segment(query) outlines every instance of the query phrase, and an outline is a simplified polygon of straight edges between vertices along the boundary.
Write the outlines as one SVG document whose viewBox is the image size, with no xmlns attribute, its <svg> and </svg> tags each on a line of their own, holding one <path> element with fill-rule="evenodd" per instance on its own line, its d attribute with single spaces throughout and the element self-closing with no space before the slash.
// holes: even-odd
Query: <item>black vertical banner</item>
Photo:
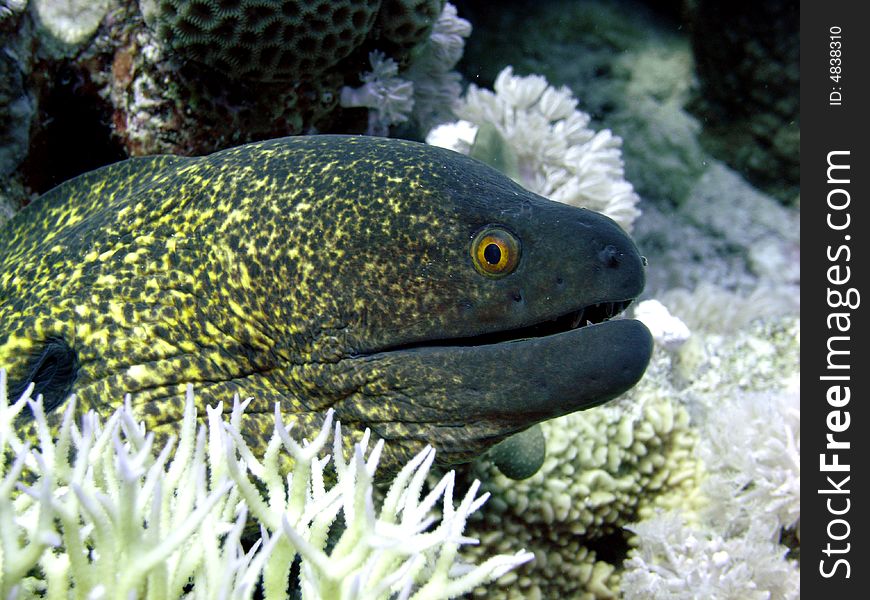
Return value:
<svg viewBox="0 0 870 600">
<path fill-rule="evenodd" d="M 802 405 L 801 584 L 804 597 L 866 598 L 870 587 L 870 533 L 867 526 L 870 509 L 870 414 L 867 382 L 870 378 L 870 346 L 865 316 L 870 304 L 870 290 L 865 282 L 868 272 L 867 238 L 870 234 L 870 163 L 868 159 L 870 52 L 870 21 L 866 16 L 866 3 L 845 0 L 801 1 L 800 45 L 802 266 L 802 340 L 801 345 Z"/>
</svg>

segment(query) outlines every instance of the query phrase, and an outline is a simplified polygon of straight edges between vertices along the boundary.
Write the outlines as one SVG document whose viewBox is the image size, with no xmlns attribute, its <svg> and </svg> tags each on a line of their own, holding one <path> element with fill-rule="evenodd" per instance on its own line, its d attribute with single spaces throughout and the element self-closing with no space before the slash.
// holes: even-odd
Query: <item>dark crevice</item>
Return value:
<svg viewBox="0 0 870 600">
<path fill-rule="evenodd" d="M 41 194 L 61 183 L 78 175 L 127 158 L 124 148 L 113 138 L 111 124 L 111 110 L 107 103 L 99 97 L 97 89 L 85 72 L 70 65 L 63 65 L 45 76 L 43 83 L 44 95 L 40 98 L 38 122 L 31 140 L 28 156 L 22 166 L 22 172 L 25 184 L 36 193 Z"/>
</svg>

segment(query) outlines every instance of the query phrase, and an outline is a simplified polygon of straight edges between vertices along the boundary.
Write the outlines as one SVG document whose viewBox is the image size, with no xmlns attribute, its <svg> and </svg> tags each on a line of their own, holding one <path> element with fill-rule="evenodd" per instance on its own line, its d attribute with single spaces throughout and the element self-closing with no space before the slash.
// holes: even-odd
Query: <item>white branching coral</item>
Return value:
<svg viewBox="0 0 870 600">
<path fill-rule="evenodd" d="M 471 24 L 458 16 L 456 7 L 446 2 L 441 14 L 434 24 L 429 38 L 415 54 L 413 61 L 407 69 L 400 74 L 398 64 L 378 50 L 368 54 L 372 69 L 359 77 L 364 84 L 358 87 L 345 86 L 341 89 L 340 106 L 347 108 L 365 107 L 369 109 L 367 134 L 387 136 L 391 126 L 405 123 L 411 118 L 425 131 L 438 123 L 449 120 L 453 115 L 452 110 L 461 92 L 460 75 L 453 70 L 462 56 L 465 40 L 471 33 Z"/>
<path fill-rule="evenodd" d="M 409 118 L 414 105 L 414 83 L 398 77 L 398 66 L 396 62 L 379 51 L 373 51 L 368 55 L 372 70 L 361 75 L 363 85 L 357 88 L 346 86 L 341 89 L 340 105 L 347 108 L 364 107 L 369 109 L 368 134 L 385 136 L 389 134 L 389 126 L 406 122 Z"/>
<path fill-rule="evenodd" d="M 196 598 L 251 598 L 260 586 L 264 599 L 289 597 L 290 567 L 297 555 L 301 557 L 299 580 L 303 599 L 335 598 L 428 600 L 454 597 L 498 577 L 533 557 L 525 551 L 492 557 L 476 567 L 457 559 L 459 547 L 476 541 L 463 535 L 466 521 L 487 499 L 475 483 L 454 506 L 454 474 L 448 473 L 426 494 L 423 489 L 435 452 L 427 447 L 398 474 L 379 510 L 371 495 L 382 442 L 368 451 L 368 434 L 345 461 L 337 422 L 332 457 L 323 452 L 331 436 L 332 412 L 328 413 L 322 430 L 312 442 L 296 443 L 276 412 L 275 430 L 262 460 L 256 459 L 242 437 L 238 426 L 246 404 L 236 400 L 227 420 L 220 405 L 207 409 L 208 426 L 198 426 L 193 394 L 189 387 L 185 415 L 177 437 L 155 453 L 153 435 L 135 422 L 128 401 L 104 423 L 90 412 L 78 427 L 73 418 L 75 400 L 71 398 L 58 431 L 50 431 L 39 399 L 31 400 L 29 390 L 13 404 L 7 400 L 5 372 L 0 371 L 0 590 L 0 597 L 67 597 L 72 593 L 81 598 L 181 598 L 191 585 Z M 16 424 L 28 408 L 32 411 L 36 446 L 19 436 Z M 261 536 L 247 552 L 240 543 L 250 514 L 261 527 Z M 290 453 L 295 466 L 285 478 L 279 473 L 280 454 Z M 338 540 L 328 549 L 328 533 Z M 345 529 L 336 524 L 341 514 Z"/>
<path fill-rule="evenodd" d="M 553 88 L 542 75 L 515 76 L 511 67 L 507 67 L 497 76 L 493 92 L 471 84 L 455 110 L 457 117 L 476 128 L 487 124 L 493 126 L 516 155 L 519 167 L 519 183 L 531 191 L 554 200 L 602 212 L 629 231 L 640 212 L 637 206 L 639 199 L 631 184 L 625 180 L 620 138 L 607 130 L 596 132 L 589 127 L 590 116 L 577 109 L 578 101 L 567 87 Z M 468 154 L 471 149 L 466 136 L 450 138 L 457 125 L 447 124 L 430 132 L 427 142 Z M 468 131 L 469 125 L 463 124 L 459 131 Z"/>
<path fill-rule="evenodd" d="M 799 598 L 799 568 L 797 562 L 786 558 L 789 547 L 799 546 L 800 520 L 799 321 L 793 318 L 759 320 L 728 335 L 698 334 L 674 355 L 679 396 L 691 411 L 698 437 L 697 456 L 703 460 L 706 476 L 699 487 L 704 503 L 699 511 L 640 515 L 641 522 L 627 527 L 637 535 L 637 546 L 624 565 L 622 588 L 626 599 L 714 597 L 724 599 Z M 688 364 L 692 365 L 688 377 L 678 371 Z"/>
<path fill-rule="evenodd" d="M 692 600 L 696 598 L 715 598 L 719 600 L 767 600 L 771 598 L 793 600 L 800 597 L 800 582 L 797 564 L 783 559 L 788 549 L 766 538 L 763 533 L 751 530 L 738 537 L 724 538 L 708 529 L 697 529 L 686 526 L 679 515 L 671 512 L 630 527 L 640 538 L 640 546 L 626 562 L 622 582 L 622 593 L 627 600 L 652 600 L 663 598 L 678 600 Z"/>
<path fill-rule="evenodd" d="M 704 488 L 711 501 L 708 519 L 717 525 L 717 529 L 729 533 L 740 532 L 752 526 L 766 531 L 768 540 L 778 541 L 782 529 L 798 529 L 800 521 L 800 398 L 795 379 L 794 389 L 773 393 L 750 393 L 736 398 L 708 416 L 700 449 L 710 474 Z M 740 451 L 734 449 L 752 449 Z"/>
<path fill-rule="evenodd" d="M 471 33 L 471 24 L 466 20 L 458 16 L 457 9 L 448 2 L 433 27 L 429 40 L 404 75 L 414 83 L 414 107 L 412 117 L 423 133 L 438 124 L 454 120 L 453 110 L 459 100 L 462 89 L 460 74 L 453 70 L 463 55 L 465 40 Z"/>
</svg>

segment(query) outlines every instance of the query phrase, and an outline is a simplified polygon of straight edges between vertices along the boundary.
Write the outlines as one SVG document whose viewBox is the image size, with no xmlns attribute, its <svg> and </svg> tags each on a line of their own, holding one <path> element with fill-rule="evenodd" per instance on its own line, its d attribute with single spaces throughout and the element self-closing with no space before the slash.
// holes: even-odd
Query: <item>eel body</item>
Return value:
<svg viewBox="0 0 870 600">
<path fill-rule="evenodd" d="M 627 319 L 609 320 L 642 291 L 645 267 L 631 239 L 610 218 L 537 197 L 483 164 L 447 150 L 405 141 L 349 136 L 305 136 L 251 144 L 196 158 L 161 156 L 130 159 L 77 177 L 55 188 L 22 211 L 0 231 L 0 366 L 6 366 L 13 394 L 33 382 L 55 420 L 72 392 L 79 408 L 109 415 L 128 391 L 137 414 L 156 432 L 169 432 L 181 418 L 187 384 L 194 384 L 200 408 L 239 396 L 253 398 L 244 417 L 243 434 L 262 449 L 271 433 L 275 406 L 304 433 L 320 428 L 325 410 L 332 406 L 351 440 L 367 427 L 388 441 L 382 463 L 397 466 L 427 443 L 435 446 L 443 463 L 465 462 L 510 435 L 543 420 L 599 404 L 624 392 L 641 378 L 651 353 L 651 336 L 641 323 Z"/>
</svg>

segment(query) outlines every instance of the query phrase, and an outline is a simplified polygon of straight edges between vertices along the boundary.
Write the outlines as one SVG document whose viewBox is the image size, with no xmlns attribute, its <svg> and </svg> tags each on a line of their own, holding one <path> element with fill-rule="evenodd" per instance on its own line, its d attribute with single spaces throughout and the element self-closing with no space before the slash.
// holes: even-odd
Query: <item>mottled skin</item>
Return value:
<svg viewBox="0 0 870 600">
<path fill-rule="evenodd" d="M 632 242 L 612 221 L 600 215 L 546 200 L 526 191 L 492 169 L 456 153 L 415 143 L 364 137 L 312 136 L 255 143 L 199 158 L 161 156 L 131 159 L 84 175 L 49 192 L 0 230 L 0 365 L 7 366 L 11 383 L 23 386 L 48 343 L 62 339 L 78 359 L 73 386 L 81 407 L 109 414 L 127 391 L 144 422 L 163 433 L 181 419 L 185 385 L 194 383 L 200 405 L 230 400 L 235 393 L 252 398 L 243 433 L 260 447 L 271 433 L 274 405 L 303 432 L 311 433 L 331 406 L 352 438 L 368 426 L 388 441 L 384 462 L 393 468 L 427 442 L 435 445 L 443 462 L 467 461 L 504 437 L 542 420 L 603 402 L 631 387 L 643 373 L 652 346 L 647 330 L 636 321 L 618 320 L 528 340 L 497 342 L 469 337 L 536 324 L 598 302 L 634 299 L 643 288 L 643 265 Z M 473 267 L 468 244 L 477 231 L 491 223 L 513 230 L 523 247 L 517 269 L 503 278 L 484 277 Z M 34 378 L 62 377 L 44 367 Z"/>
</svg>

